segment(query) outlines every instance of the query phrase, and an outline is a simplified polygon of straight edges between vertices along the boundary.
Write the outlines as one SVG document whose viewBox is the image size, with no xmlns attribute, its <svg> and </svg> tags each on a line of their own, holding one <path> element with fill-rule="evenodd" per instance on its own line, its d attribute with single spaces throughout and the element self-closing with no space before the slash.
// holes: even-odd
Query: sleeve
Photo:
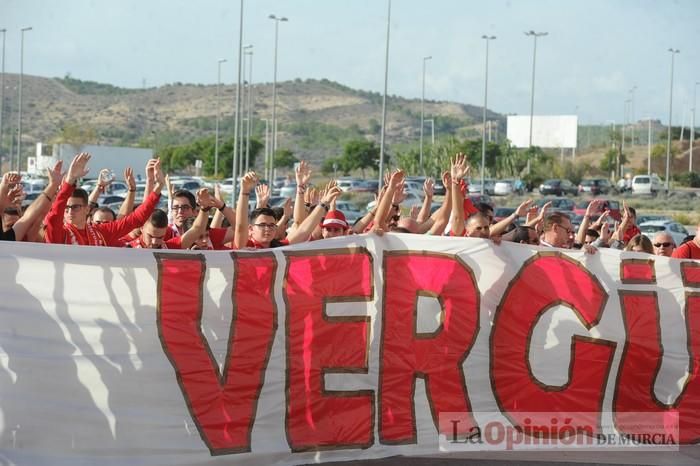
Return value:
<svg viewBox="0 0 700 466">
<path fill-rule="evenodd" d="M 687 243 L 686 243 L 674 249 L 672 253 L 672 258 L 677 258 L 682 259 L 691 258 L 690 252 L 690 248 L 689 248 Z"/>
<path fill-rule="evenodd" d="M 170 239 L 165 241 L 165 243 L 168 249 L 182 249 L 182 238 L 183 237 L 179 236 L 178 237 L 174 237 Z"/>
<path fill-rule="evenodd" d="M 224 246 L 224 240 L 227 232 L 227 228 L 211 228 L 209 231 L 209 238 L 212 244 L 212 247 L 216 250 L 229 249 Z"/>
<path fill-rule="evenodd" d="M 466 196 L 463 204 L 465 216 L 465 220 L 472 215 L 478 212 L 478 210 L 474 205 L 471 200 L 470 196 Z"/>
<path fill-rule="evenodd" d="M 105 238 L 107 244 L 111 244 L 134 229 L 142 226 L 148 219 L 154 210 L 160 199 L 160 194 L 150 193 L 144 202 L 130 214 L 116 221 L 97 225 L 96 226 Z"/>
<path fill-rule="evenodd" d="M 65 208 L 69 199 L 75 188 L 74 185 L 67 183 L 63 181 L 49 211 L 44 220 L 46 226 L 45 235 L 45 243 L 65 244 L 65 232 L 63 224 Z"/>
</svg>

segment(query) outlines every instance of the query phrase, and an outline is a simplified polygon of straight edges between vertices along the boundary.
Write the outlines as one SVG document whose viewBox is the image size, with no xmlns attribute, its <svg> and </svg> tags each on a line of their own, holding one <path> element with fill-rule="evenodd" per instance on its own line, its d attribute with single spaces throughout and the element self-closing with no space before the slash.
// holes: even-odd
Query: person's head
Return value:
<svg viewBox="0 0 700 466">
<path fill-rule="evenodd" d="M 631 215 L 631 225 L 636 225 L 636 209 L 635 209 L 632 207 L 628 207 L 628 209 Z"/>
<path fill-rule="evenodd" d="M 255 241 L 262 244 L 264 246 L 269 246 L 269 243 L 275 238 L 277 231 L 277 226 L 273 210 L 266 207 L 254 209 L 250 214 L 249 219 L 249 236 Z"/>
<path fill-rule="evenodd" d="M 194 195 L 190 191 L 184 190 L 178 190 L 173 195 L 172 207 L 171 208 L 173 215 L 174 223 L 179 229 L 183 228 L 184 221 L 188 218 L 195 217 L 196 215 L 196 200 Z"/>
<path fill-rule="evenodd" d="M 209 250 L 209 233 L 210 225 L 208 224 L 206 229 L 192 244 L 189 249 L 196 250 Z M 196 219 L 194 216 L 190 218 L 186 219 L 183 225 L 183 229 L 185 232 L 192 228 L 194 223 Z"/>
<path fill-rule="evenodd" d="M 490 238 L 490 222 L 488 217 L 481 212 L 477 212 L 469 217 L 466 222 L 465 226 L 466 232 L 466 236 L 471 237 L 486 238 Z"/>
<path fill-rule="evenodd" d="M 512 241 L 517 243 L 524 244 L 539 245 L 539 237 L 535 228 L 528 226 L 516 226 L 514 233 L 512 237 Z"/>
<path fill-rule="evenodd" d="M 491 225 L 494 221 L 494 211 L 492 207 L 488 204 L 484 202 L 480 202 L 476 203 L 475 208 L 487 218 Z"/>
<path fill-rule="evenodd" d="M 403 233 L 409 233 L 416 234 L 418 231 L 418 224 L 416 220 L 410 217 L 403 217 L 398 220 L 395 227 L 393 227 L 391 231 Z"/>
<path fill-rule="evenodd" d="M 671 257 L 672 253 L 676 246 L 674 241 L 672 237 L 668 233 L 664 232 L 658 232 L 655 236 L 653 242 L 654 254 L 661 256 Z"/>
<path fill-rule="evenodd" d="M 116 215 L 112 209 L 108 207 L 99 207 L 93 212 L 92 217 L 92 224 L 99 224 L 111 222 L 116 220 Z"/>
<path fill-rule="evenodd" d="M 87 192 L 80 188 L 76 188 L 69 198 L 66 205 L 64 215 L 64 219 L 66 223 L 73 225 L 77 228 L 81 229 L 85 227 L 89 213 L 88 202 L 89 196 Z"/>
<path fill-rule="evenodd" d="M 141 231 L 141 245 L 145 248 L 160 249 L 163 245 L 168 226 L 168 218 L 166 213 L 160 209 L 156 209 L 151 215 L 144 225 Z"/>
<path fill-rule="evenodd" d="M 322 223 L 322 238 L 329 238 L 347 235 L 346 234 L 349 226 L 344 215 L 341 211 L 335 210 L 327 213 Z"/>
<path fill-rule="evenodd" d="M 597 230 L 593 229 L 587 229 L 585 234 L 584 243 L 585 244 L 590 244 L 595 241 L 600 237 L 600 233 Z"/>
<path fill-rule="evenodd" d="M 642 234 L 638 234 L 632 237 L 625 247 L 625 251 L 642 252 L 650 254 L 654 254 L 654 248 L 650 239 Z"/>
<path fill-rule="evenodd" d="M 544 221 L 544 241 L 555 247 L 562 248 L 569 248 L 572 246 L 574 239 L 574 231 L 569 217 L 565 214 L 559 212 L 555 212 L 547 216 Z"/>
<path fill-rule="evenodd" d="M 8 231 L 17 221 L 20 217 L 20 213 L 16 207 L 5 207 L 2 217 L 2 226 L 4 231 Z"/>
</svg>

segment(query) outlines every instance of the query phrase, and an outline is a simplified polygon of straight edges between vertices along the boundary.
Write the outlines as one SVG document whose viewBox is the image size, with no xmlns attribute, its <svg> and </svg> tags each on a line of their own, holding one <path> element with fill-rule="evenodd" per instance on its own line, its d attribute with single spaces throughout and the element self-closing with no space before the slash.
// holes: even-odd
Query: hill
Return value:
<svg viewBox="0 0 700 466">
<path fill-rule="evenodd" d="M 64 128 L 73 127 L 89 128 L 94 136 L 92 143 L 113 145 L 161 147 L 167 144 L 185 142 L 215 134 L 217 108 L 216 101 L 216 85 L 186 84 L 178 83 L 143 89 L 126 89 L 106 84 L 80 80 L 67 76 L 63 78 L 48 78 L 26 75 L 23 79 L 23 155 L 32 155 L 34 142 L 52 142 L 62 139 Z M 278 147 L 292 148 L 300 157 L 316 160 L 338 153 L 344 141 L 358 137 L 379 140 L 382 98 L 379 93 L 356 90 L 328 80 L 297 80 L 278 83 Z M 425 100 L 425 118 L 435 118 L 435 129 L 438 134 L 475 135 L 481 120 L 481 107 L 452 102 Z M 415 142 L 419 138 L 420 115 L 420 100 L 392 96 L 388 99 L 387 144 Z M 262 119 L 271 118 L 272 83 L 261 83 L 252 86 L 253 135 L 263 141 L 265 124 Z M 10 145 L 10 128 L 16 132 L 18 75 L 6 73 L 5 116 L 4 121 L 5 153 Z M 236 86 L 228 84 L 221 87 L 221 114 L 220 133 L 222 138 L 232 134 Z M 504 123 L 504 116 L 488 111 L 488 118 Z M 430 125 L 426 124 L 426 137 L 430 137 Z"/>
</svg>

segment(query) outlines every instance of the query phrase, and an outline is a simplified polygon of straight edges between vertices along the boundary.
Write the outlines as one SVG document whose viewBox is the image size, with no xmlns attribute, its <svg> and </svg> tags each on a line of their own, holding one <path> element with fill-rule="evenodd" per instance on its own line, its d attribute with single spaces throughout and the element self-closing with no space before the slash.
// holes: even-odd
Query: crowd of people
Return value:
<svg viewBox="0 0 700 466">
<path fill-rule="evenodd" d="M 667 232 L 658 232 L 652 240 L 643 235 L 636 224 L 636 211 L 623 203 L 622 221 L 613 226 L 609 223 L 610 214 L 602 200 L 594 199 L 590 202 L 578 230 L 574 231 L 570 217 L 562 212 L 550 212 L 551 204 L 545 203 L 540 209 L 530 200 L 523 201 L 508 218 L 495 222 L 493 208 L 485 203 L 473 204 L 468 195 L 469 164 L 464 154 L 456 154 L 449 169 L 442 174 L 442 181 L 448 189 L 439 208 L 432 213 L 433 181 L 429 178 L 424 182 L 424 203 L 403 216 L 401 206 L 404 196 L 404 171 L 397 170 L 386 175 L 375 206 L 351 226 L 342 211 L 336 209 L 336 201 L 343 192 L 333 180 L 320 189 L 310 187 L 311 167 L 303 161 L 295 168 L 296 195 L 281 207 L 271 208 L 268 204 L 271 194 L 269 186 L 260 183 L 255 172 L 248 172 L 242 177 L 236 206 L 228 206 L 217 185 L 213 193 L 204 187 L 195 194 L 185 190 L 174 190 L 156 158 L 146 164 L 146 183 L 143 201 L 135 208 L 136 182 L 132 170 L 128 169 L 123 173 L 129 190 L 118 212 L 97 203 L 112 179 L 100 176 L 91 194 L 77 186 L 78 181 L 88 174 L 89 153 L 77 154 L 66 171 L 60 161 L 48 171 L 48 185 L 24 212 L 21 206 L 24 197 L 20 174 L 12 172 L 4 174 L 0 183 L 1 240 L 80 245 L 160 249 L 264 249 L 352 234 L 373 233 L 380 235 L 398 233 L 476 237 L 490 240 L 497 244 L 506 241 L 556 248 L 577 248 L 593 254 L 599 248 L 608 247 L 677 258 L 700 259 L 700 232 L 678 246 Z M 164 187 L 168 197 L 168 212 L 157 208 Z M 249 196 L 254 190 L 257 200 L 255 208 L 249 212 Z"/>
</svg>

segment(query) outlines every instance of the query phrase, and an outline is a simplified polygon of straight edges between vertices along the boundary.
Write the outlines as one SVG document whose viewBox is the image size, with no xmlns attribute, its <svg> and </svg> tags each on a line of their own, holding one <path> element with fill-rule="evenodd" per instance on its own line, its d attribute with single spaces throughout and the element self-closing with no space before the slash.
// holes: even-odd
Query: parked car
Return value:
<svg viewBox="0 0 700 466">
<path fill-rule="evenodd" d="M 434 190 L 434 195 L 446 195 L 446 187 L 445 187 L 441 178 L 437 178 L 434 183 L 433 192 Z"/>
<path fill-rule="evenodd" d="M 645 194 L 655 196 L 660 192 L 664 192 L 665 189 L 660 179 L 657 175 L 653 174 L 651 175 L 637 175 L 632 180 L 632 193 L 636 195 L 643 195 Z"/>
<path fill-rule="evenodd" d="M 555 197 L 553 198 L 542 198 L 535 201 L 535 205 L 537 205 L 540 209 L 546 202 L 551 202 L 551 206 L 548 212 L 562 212 L 572 216 L 575 205 L 574 201 L 568 198 L 564 197 Z"/>
<path fill-rule="evenodd" d="M 514 213 L 515 209 L 516 208 L 506 207 L 497 207 L 494 211 L 494 222 L 498 222 L 508 217 Z"/>
<path fill-rule="evenodd" d="M 469 194 L 481 193 L 481 178 L 473 178 L 469 184 L 468 188 Z M 495 181 L 492 179 L 484 179 L 484 194 L 493 195 L 494 193 Z"/>
<path fill-rule="evenodd" d="M 606 210 L 606 209 L 610 211 L 610 217 L 614 220 L 621 221 L 621 214 L 620 205 L 618 201 L 610 199 L 604 199 L 603 201 L 602 210 Z M 588 199 L 579 202 L 574 205 L 573 211 L 575 215 L 585 215 L 585 213 L 591 200 L 592 199 Z"/>
<path fill-rule="evenodd" d="M 352 226 L 356 221 L 364 216 L 364 214 L 361 210 L 356 208 L 353 204 L 348 201 L 337 200 L 336 203 L 336 208 L 342 212 L 345 216 L 347 223 Z"/>
<path fill-rule="evenodd" d="M 339 188 L 345 192 L 352 192 L 363 191 L 366 189 L 365 181 L 358 179 L 339 179 L 337 182 Z"/>
<path fill-rule="evenodd" d="M 406 196 L 404 200 L 400 205 L 405 208 L 410 208 L 414 206 L 421 206 L 423 201 L 419 196 L 412 192 L 404 192 Z M 376 205 L 377 201 L 374 200 L 367 204 L 367 211 L 372 210 Z"/>
<path fill-rule="evenodd" d="M 642 225 L 640 224 L 655 221 L 659 221 L 670 222 L 674 220 L 670 217 L 665 215 L 650 215 L 646 214 L 644 215 L 637 215 L 636 221 L 637 225 Z"/>
<path fill-rule="evenodd" d="M 567 179 L 550 179 L 545 181 L 540 185 L 539 190 L 540 194 L 545 195 L 553 195 L 560 196 L 571 195 L 575 196 L 578 195 L 578 188 L 572 182 Z"/>
<path fill-rule="evenodd" d="M 579 193 L 588 193 L 593 195 L 608 194 L 613 191 L 613 187 L 609 180 L 601 178 L 597 178 L 593 179 L 584 179 L 579 183 L 578 188 Z"/>
<path fill-rule="evenodd" d="M 495 182 L 493 192 L 494 195 L 499 195 L 503 196 L 507 195 L 516 194 L 523 195 L 525 188 L 524 183 L 518 179 L 506 179 Z"/>
<path fill-rule="evenodd" d="M 643 234 L 653 241 L 655 235 L 660 232 L 668 233 L 673 239 L 676 245 L 680 245 L 684 239 L 689 234 L 685 227 L 678 222 L 672 221 L 649 221 L 638 225 L 642 233 Z"/>
</svg>

